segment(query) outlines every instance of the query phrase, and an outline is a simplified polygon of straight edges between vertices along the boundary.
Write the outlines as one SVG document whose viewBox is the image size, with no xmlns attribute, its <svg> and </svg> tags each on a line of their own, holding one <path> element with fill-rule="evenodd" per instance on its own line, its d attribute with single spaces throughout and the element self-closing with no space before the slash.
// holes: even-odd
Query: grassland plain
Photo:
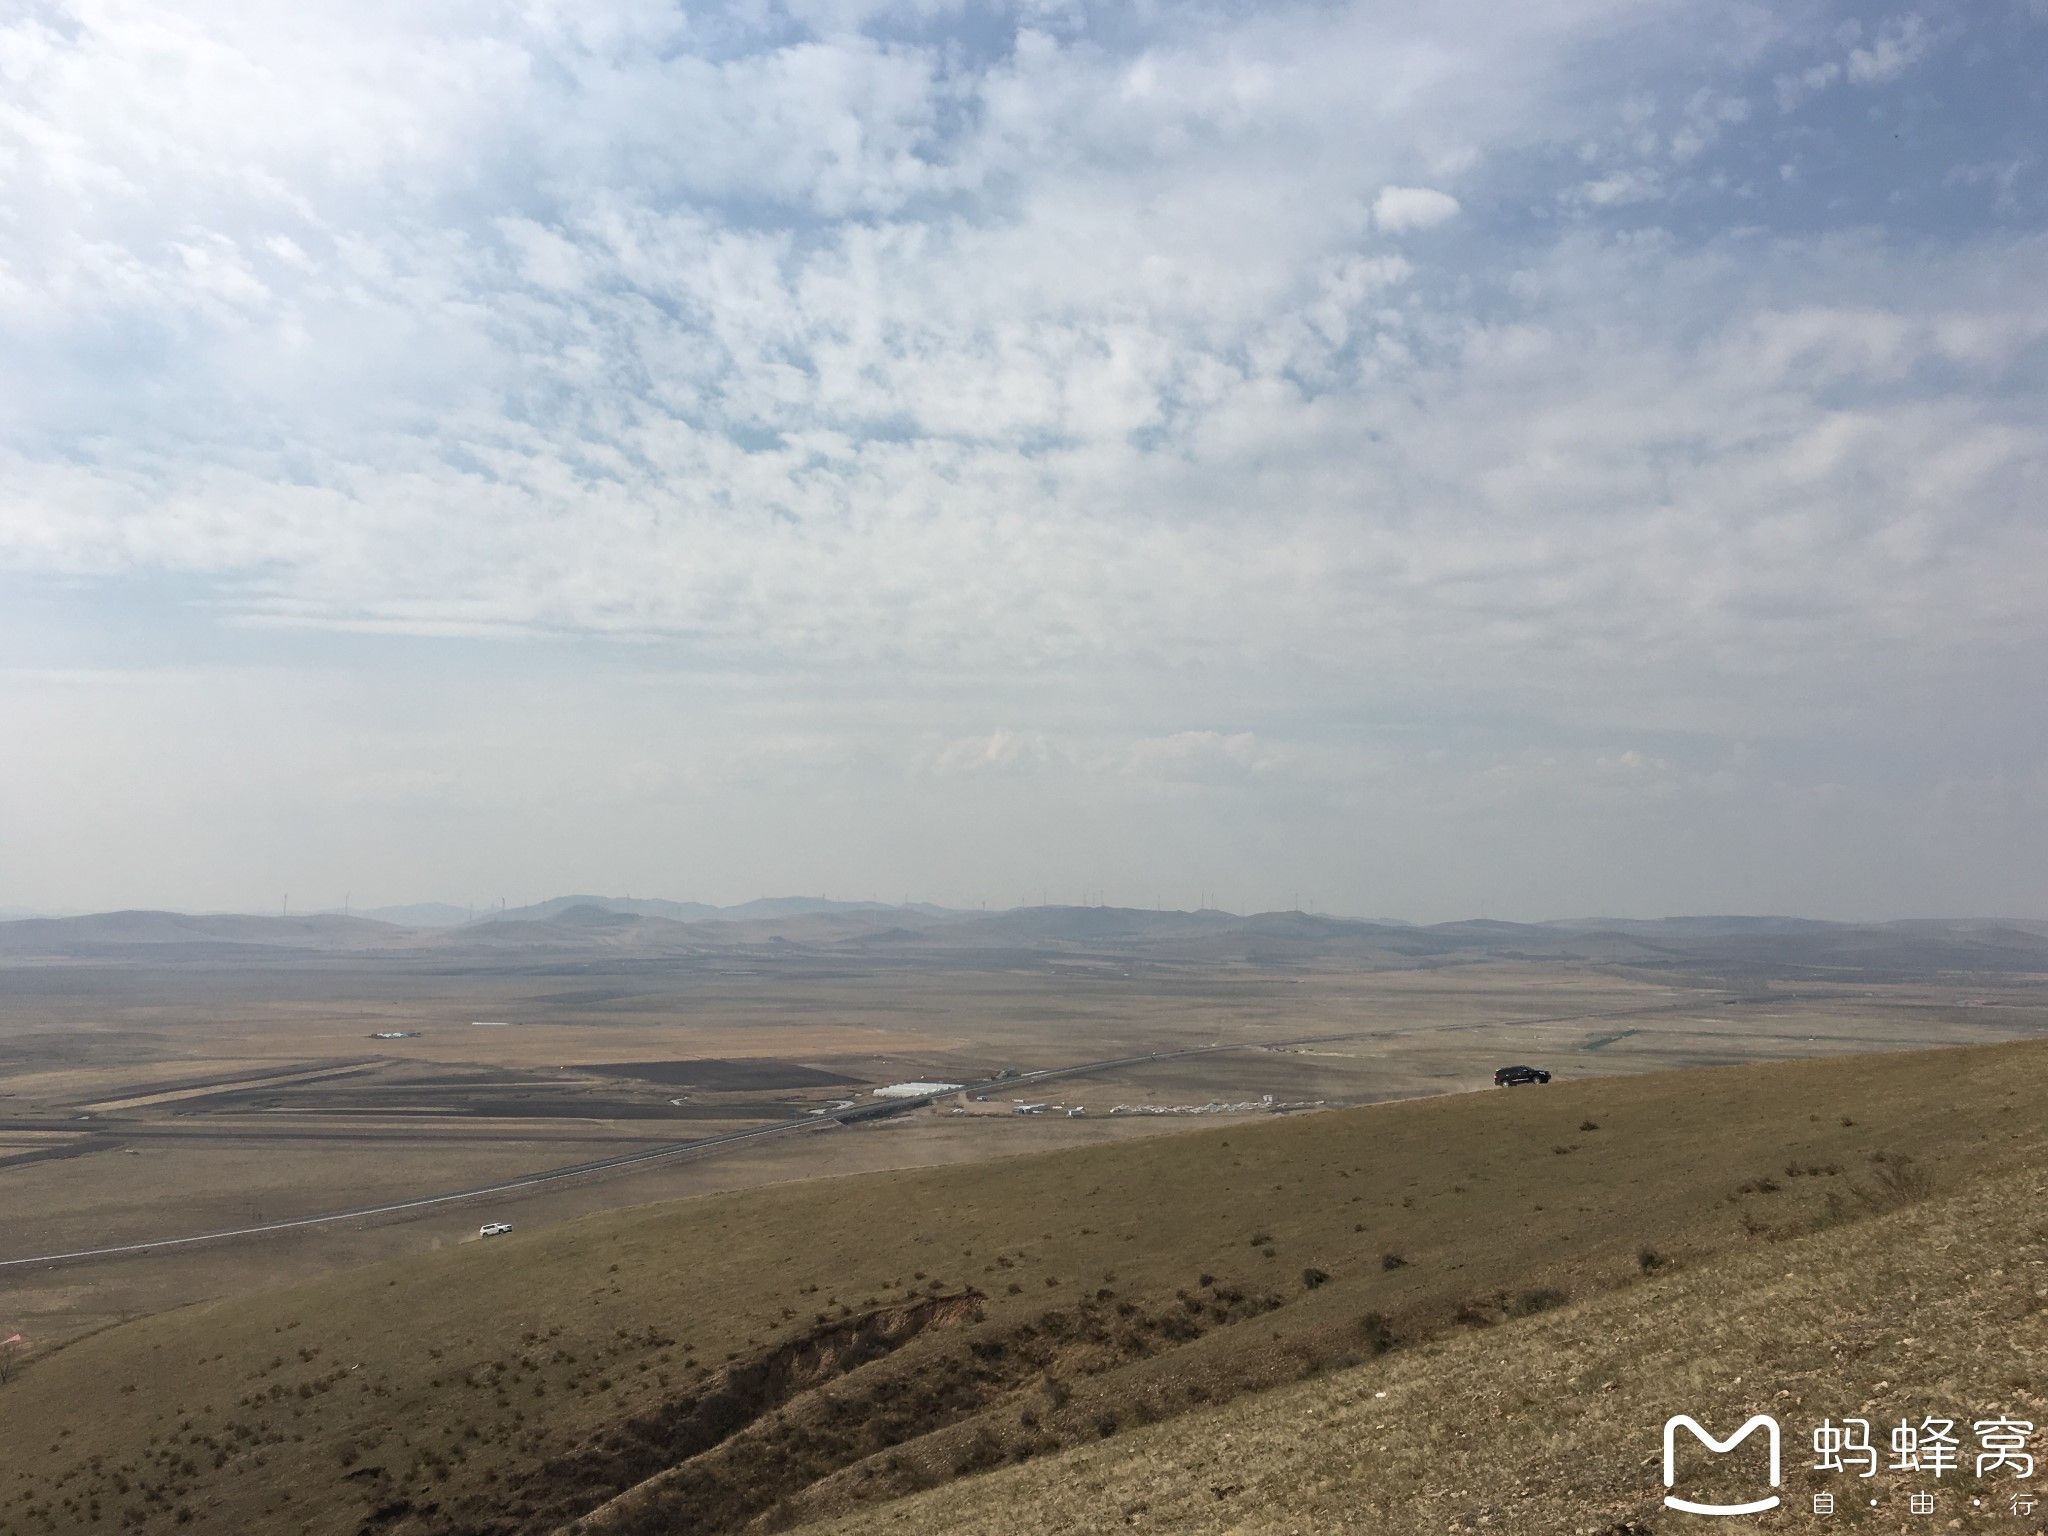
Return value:
<svg viewBox="0 0 2048 1536">
<path fill-rule="evenodd" d="M 1816 1415 L 1944 1401 L 1964 1413 L 2035 1404 L 2041 1239 L 2034 1197 L 2048 1168 L 2048 1044 L 2015 1045 L 1608 1078 L 1268 1120 L 980 1164 L 808 1181 L 618 1213 L 149 1317 L 80 1339 L 38 1361 L 0 1393 L 0 1502 L 11 1532 L 299 1529 L 328 1532 L 717 1532 L 856 1516 L 907 1529 L 1381 1529 L 1626 1530 L 1650 1492 L 1643 1466 L 1667 1410 L 1717 1416 L 1786 1388 L 1769 1371 L 1790 1372 Z M 1278 1449 L 1258 1484 L 1227 1470 L 1238 1433 L 1260 1454 L 1293 1436 L 1314 1473 L 1298 1479 Z M 1416 1406 L 1396 1427 L 1378 1390 Z M 999 1481 L 956 1480 L 1021 1461 Z"/>
<path fill-rule="evenodd" d="M 1596 959 L 1618 940 L 1478 925 L 1475 932 L 1389 931 L 1359 949 L 1354 926 L 1310 921 L 1310 937 L 1090 938 L 1096 926 L 1188 919 L 1087 909 L 1027 916 L 1085 930 L 1081 937 L 959 937 L 977 924 L 942 925 L 911 942 L 892 929 L 827 946 L 778 934 L 710 952 L 623 954 L 602 943 L 329 954 L 274 947 L 184 956 L 158 943 L 0 964 L 0 1259 L 149 1241 L 424 1196 L 734 1127 L 804 1119 L 809 1110 L 897 1079 L 977 1080 L 999 1071 L 1228 1043 L 1233 1049 L 1064 1080 L 1046 1096 L 1088 1106 L 1085 1118 L 928 1115 L 841 1136 L 755 1143 L 731 1152 L 493 1197 L 488 1212 L 448 1205 L 98 1266 L 0 1273 L 0 1318 L 49 1345 L 125 1318 L 465 1240 L 486 1213 L 531 1229 L 595 1211 L 828 1172 L 958 1161 L 1163 1131 L 1185 1122 L 1159 1115 L 1108 1117 L 1108 1109 L 1183 1111 L 1214 1101 L 1354 1104 L 1481 1087 L 1496 1064 L 1531 1059 L 1571 1076 L 2010 1039 L 2048 1031 L 2039 973 L 2014 969 L 1982 933 L 1933 957 L 1891 932 L 1862 970 L 1803 952 L 1772 966 L 1631 939 L 1627 966 Z M 1914 957 L 1964 969 L 1909 972 Z"/>
</svg>

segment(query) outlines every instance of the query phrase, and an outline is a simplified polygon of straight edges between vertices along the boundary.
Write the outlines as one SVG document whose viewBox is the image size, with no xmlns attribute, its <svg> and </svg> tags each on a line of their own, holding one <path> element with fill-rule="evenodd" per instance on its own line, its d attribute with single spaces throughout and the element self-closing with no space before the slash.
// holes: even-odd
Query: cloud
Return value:
<svg viewBox="0 0 2048 1536">
<path fill-rule="evenodd" d="M 1373 204 L 1373 219 L 1377 227 L 1390 233 L 1432 228 L 1453 218 L 1461 209 L 1457 199 L 1438 190 L 1421 187 L 1388 186 L 1380 191 Z"/>
<path fill-rule="evenodd" d="M 1702 88 L 1693 94 L 1684 111 L 1682 124 L 1672 135 L 1670 150 L 1673 159 L 1683 162 L 1695 159 L 1716 142 L 1730 128 L 1748 121 L 1751 105 L 1745 97 L 1721 94 L 1709 88 Z"/>
<path fill-rule="evenodd" d="M 2044 531 L 2024 516 L 2048 471 L 2048 326 L 2026 180 L 1992 115 L 1915 157 L 1878 87 L 1954 90 L 1963 50 L 1915 12 L 1869 26 L 1848 11 L 1556 0 L 1508 8 L 1278 4 L 1179 19 L 1109 7 L 783 6 L 297 7 L 289 24 L 223 1 L 162 11 L 46 4 L 1 25 L 0 579 L 124 600 L 162 584 L 209 646 L 269 657 L 329 643 L 431 658 L 487 641 L 510 669 L 579 646 L 798 703 L 770 720 L 726 703 L 718 752 L 650 740 L 618 794 L 743 796 L 747 780 L 906 776 L 929 794 L 1223 792 L 1262 804 L 1360 806 L 1385 782 L 1427 783 L 1408 739 L 1501 734 L 1494 762 L 1565 764 L 1513 802 L 1526 811 L 1631 754 L 1684 765 L 1668 739 L 1901 742 L 1934 710 L 1981 739 L 2043 645 Z M 396 748 L 356 797 L 427 793 Z M 639 731 L 617 699 L 589 738 Z"/>
<path fill-rule="evenodd" d="M 1788 111 L 1840 82 L 1871 88 L 1894 83 L 1927 59 L 1942 40 L 1942 33 L 1918 13 L 1909 12 L 1883 20 L 1865 42 L 1861 23 L 1853 19 L 1844 23 L 1836 35 L 1848 41 L 1837 55 L 1777 76 L 1775 90 L 1780 110 Z"/>
<path fill-rule="evenodd" d="M 1599 758 L 1596 765 L 1602 773 L 1630 776 L 1660 775 L 1669 772 L 1673 766 L 1668 760 L 1636 749 L 1628 749 L 1619 753 Z"/>
<path fill-rule="evenodd" d="M 1830 59 L 1796 72 L 1790 72 L 1779 76 L 1775 84 L 1777 100 L 1781 111 L 1791 111 L 1808 97 L 1822 91 L 1842 78 L 1844 71 L 1841 62 Z"/>
<path fill-rule="evenodd" d="M 1124 766 L 1135 778 L 1165 785 L 1215 785 L 1238 784 L 1286 769 L 1281 755 L 1261 743 L 1255 732 L 1241 731 L 1190 730 L 1136 740 L 1128 747 Z"/>
<path fill-rule="evenodd" d="M 1869 45 L 1850 49 L 1845 68 L 1846 79 L 1859 85 L 1887 84 L 1898 79 L 1927 56 L 1934 43 L 1933 33 L 1923 18 L 1915 13 L 1884 22 Z"/>
<path fill-rule="evenodd" d="M 1610 208 L 1649 201 L 1659 196 L 1663 189 L 1662 178 L 1654 171 L 1642 167 L 1614 172 L 1601 178 L 1583 183 L 1571 190 L 1568 199 L 1599 208 Z"/>
<path fill-rule="evenodd" d="M 1054 762 L 1059 749 L 1044 733 L 999 728 L 985 735 L 961 738 L 945 743 L 931 759 L 932 771 L 943 776 L 996 774 L 1007 775 L 1036 771 Z"/>
</svg>

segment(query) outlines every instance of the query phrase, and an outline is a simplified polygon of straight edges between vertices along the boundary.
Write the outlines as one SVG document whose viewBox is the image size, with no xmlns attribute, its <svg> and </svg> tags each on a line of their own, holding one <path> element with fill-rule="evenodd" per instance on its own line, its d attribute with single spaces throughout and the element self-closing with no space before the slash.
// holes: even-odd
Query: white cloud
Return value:
<svg viewBox="0 0 2048 1536">
<path fill-rule="evenodd" d="M 1261 743 L 1255 733 L 1244 731 L 1189 730 L 1135 741 L 1128 747 L 1125 770 L 1141 781 L 1165 785 L 1210 785 L 1233 784 L 1283 771 L 1282 755 Z"/>
<path fill-rule="evenodd" d="M 1923 18 L 1915 13 L 1884 22 L 1869 47 L 1856 47 L 1849 52 L 1845 68 L 1846 78 L 1852 83 L 1862 85 L 1886 84 L 1896 80 L 1927 56 L 1934 43 L 1934 34 Z"/>
<path fill-rule="evenodd" d="M 932 771 L 941 775 L 1014 774 L 1035 771 L 1052 763 L 1057 755 L 1056 745 L 1042 732 L 999 728 L 987 734 L 961 738 L 945 743 L 931 759 Z"/>
<path fill-rule="evenodd" d="M 1789 72 L 1779 76 L 1776 82 L 1776 95 L 1781 111 L 1791 111 L 1808 97 L 1818 93 L 1842 78 L 1844 72 L 1842 64 L 1833 60 L 1827 60 L 1796 72 Z"/>
<path fill-rule="evenodd" d="M 1670 150 L 1673 159 L 1683 162 L 1695 159 L 1719 139 L 1729 128 L 1747 121 L 1750 114 L 1750 104 L 1744 97 L 1720 93 L 1704 87 L 1694 93 L 1686 105 L 1681 125 L 1672 135 Z"/>
<path fill-rule="evenodd" d="M 1599 758 L 1596 765 L 1600 772 L 1634 777 L 1666 774 L 1672 769 L 1673 763 L 1661 757 L 1635 749 L 1628 749 L 1619 753 Z"/>
<path fill-rule="evenodd" d="M 1603 177 L 1580 184 L 1569 195 L 1569 199 L 1600 208 L 1618 207 L 1652 200 L 1661 195 L 1664 186 L 1658 172 L 1645 168 L 1634 168 L 1614 172 Z"/>
<path fill-rule="evenodd" d="M 1373 202 L 1373 215 L 1376 226 L 1390 233 L 1432 228 L 1453 218 L 1460 210 L 1458 199 L 1438 190 L 1421 187 L 1388 186 L 1382 189 Z"/>
<path fill-rule="evenodd" d="M 1852 21 L 1837 31 L 1842 50 L 1838 57 L 1826 58 L 1800 69 L 1779 74 L 1774 84 L 1780 110 L 1789 111 L 1840 82 L 1866 87 L 1890 85 L 1923 62 L 1942 40 L 1942 34 L 1918 13 L 1909 12 L 1884 20 L 1865 43 L 1861 25 Z"/>
<path fill-rule="evenodd" d="M 1683 757 L 1660 736 L 1885 736 L 2040 653 L 2045 532 L 2024 516 L 2048 470 L 2040 235 L 2017 225 L 1886 238 L 1860 208 L 1830 231 L 1827 198 L 1853 195 L 1806 121 L 1752 121 L 1752 99 L 1835 111 L 1932 58 L 1941 34 L 1914 15 L 1840 35 L 1821 20 L 1705 5 L 1647 17 L 1616 0 L 1421 9 L 1277 4 L 1170 26 L 1136 13 L 1038 7 L 963 33 L 947 8 L 491 7 L 455 0 L 379 13 L 312 4 L 285 21 L 223 0 L 176 10 L 80 5 L 0 25 L 0 567 L 24 582 L 175 583 L 235 644 L 287 646 L 313 632 L 422 643 L 631 641 L 686 674 L 894 700 L 886 723 L 732 720 L 715 761 L 663 740 L 639 755 L 657 782 L 728 796 L 744 772 L 893 771 L 962 796 L 1037 783 L 1368 799 L 1386 759 L 1342 734 L 1462 718 L 1552 737 L 1544 788 Z M 1798 216 L 1773 223 L 1774 167 L 1798 163 Z M 433 785 L 388 762 L 363 780 L 371 797 Z M 1602 51 L 1618 17 L 1631 21 L 1626 66 Z M 1988 180 L 2014 216 L 2018 172 Z"/>
</svg>

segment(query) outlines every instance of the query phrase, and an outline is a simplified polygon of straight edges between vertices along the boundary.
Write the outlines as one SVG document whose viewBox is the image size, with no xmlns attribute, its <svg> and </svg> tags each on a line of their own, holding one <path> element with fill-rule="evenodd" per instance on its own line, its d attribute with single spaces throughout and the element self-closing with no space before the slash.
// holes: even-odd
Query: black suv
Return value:
<svg viewBox="0 0 2048 1536">
<path fill-rule="evenodd" d="M 1497 1069 L 1493 1078 L 1495 1085 L 1509 1087 L 1530 1084 L 1547 1084 L 1551 1079 L 1551 1073 L 1528 1066 L 1510 1066 Z"/>
</svg>

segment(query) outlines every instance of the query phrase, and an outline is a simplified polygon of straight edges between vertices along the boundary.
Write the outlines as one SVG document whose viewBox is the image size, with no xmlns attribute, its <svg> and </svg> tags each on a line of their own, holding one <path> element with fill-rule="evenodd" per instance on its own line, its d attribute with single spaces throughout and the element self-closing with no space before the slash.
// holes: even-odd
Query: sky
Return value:
<svg viewBox="0 0 2048 1536">
<path fill-rule="evenodd" d="M 245 909 L 534 899 L 571 890 L 723 901 L 792 893 L 1004 906 L 1043 900 L 1315 910 L 1417 919 L 1747 913 L 2048 915 L 2048 0 L 1863 5 L 1619 0 L 1094 5 L 1082 0 L 532 0 L 12 1 L 0 7 L 0 907 Z"/>
</svg>

